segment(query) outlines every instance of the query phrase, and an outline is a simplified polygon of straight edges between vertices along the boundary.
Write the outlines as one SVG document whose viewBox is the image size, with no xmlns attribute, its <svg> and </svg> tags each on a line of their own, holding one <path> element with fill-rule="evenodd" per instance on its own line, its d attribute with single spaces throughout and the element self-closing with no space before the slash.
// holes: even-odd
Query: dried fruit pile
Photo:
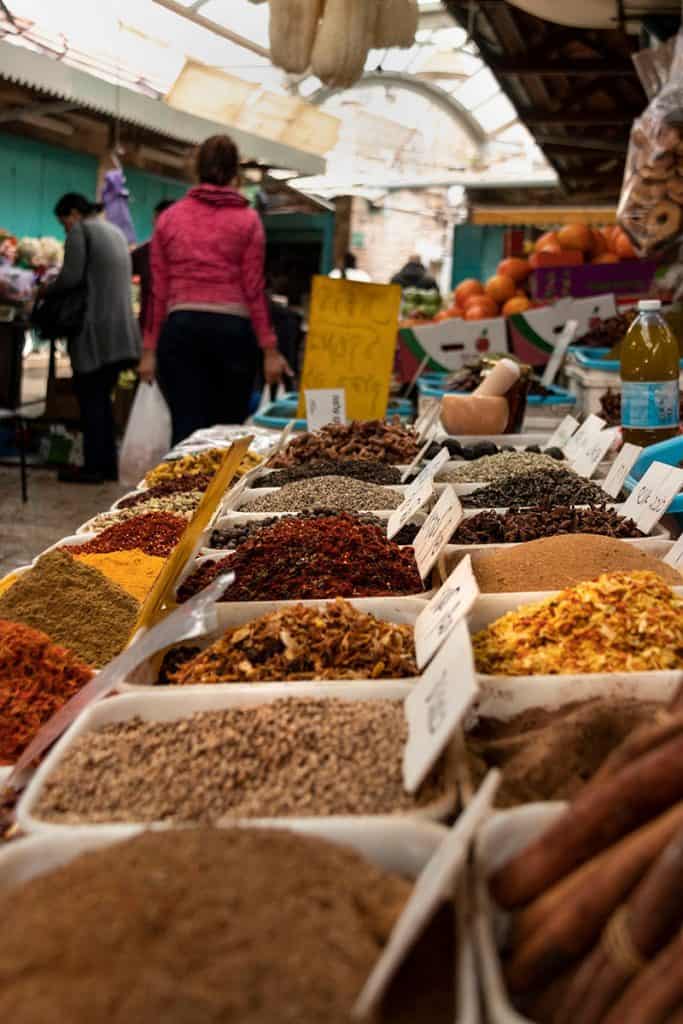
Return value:
<svg viewBox="0 0 683 1024">
<path fill-rule="evenodd" d="M 391 422 L 379 421 L 354 421 L 348 424 L 329 424 L 314 433 L 306 433 L 294 438 L 268 465 L 273 468 L 286 468 L 320 459 L 344 459 L 377 461 L 390 464 L 411 463 L 421 448 L 414 430 L 404 427 L 397 418 Z"/>
</svg>

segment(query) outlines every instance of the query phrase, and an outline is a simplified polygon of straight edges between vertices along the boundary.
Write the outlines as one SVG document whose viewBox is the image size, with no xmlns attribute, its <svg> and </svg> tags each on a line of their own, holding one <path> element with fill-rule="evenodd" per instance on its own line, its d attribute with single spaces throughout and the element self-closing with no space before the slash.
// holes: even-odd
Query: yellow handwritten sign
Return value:
<svg viewBox="0 0 683 1024">
<path fill-rule="evenodd" d="M 150 628 L 175 607 L 174 590 L 181 572 L 198 548 L 201 537 L 217 508 L 220 501 L 235 475 L 239 466 L 254 437 L 248 436 L 239 439 L 227 451 L 221 466 L 207 488 L 201 502 L 178 543 L 163 568 L 140 610 L 133 636 L 142 628 Z"/>
<path fill-rule="evenodd" d="M 368 284 L 315 276 L 313 286 L 308 333 L 300 393 L 298 417 L 305 417 L 305 390 L 310 389 L 344 388 L 346 395 L 346 413 L 348 419 L 381 419 L 386 413 L 396 344 L 401 294 L 399 285 Z"/>
</svg>

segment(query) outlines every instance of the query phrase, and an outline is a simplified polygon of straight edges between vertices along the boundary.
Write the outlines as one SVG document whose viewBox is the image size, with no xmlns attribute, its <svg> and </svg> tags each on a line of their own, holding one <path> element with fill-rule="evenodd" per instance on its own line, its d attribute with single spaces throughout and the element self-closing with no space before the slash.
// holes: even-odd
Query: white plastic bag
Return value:
<svg viewBox="0 0 683 1024">
<path fill-rule="evenodd" d="M 167 404 L 155 380 L 151 385 L 141 382 L 138 387 L 126 429 L 120 454 L 119 467 L 120 481 L 127 486 L 135 486 L 146 473 L 160 462 L 169 450 L 171 442 L 171 417 Z"/>
</svg>

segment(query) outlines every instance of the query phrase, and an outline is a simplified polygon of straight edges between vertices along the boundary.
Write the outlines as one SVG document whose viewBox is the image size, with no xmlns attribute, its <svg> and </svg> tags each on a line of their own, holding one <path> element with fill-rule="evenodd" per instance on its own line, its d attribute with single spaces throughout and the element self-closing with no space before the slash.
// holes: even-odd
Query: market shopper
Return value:
<svg viewBox="0 0 683 1024">
<path fill-rule="evenodd" d="M 152 304 L 151 245 L 151 238 L 137 247 L 131 252 L 133 273 L 139 277 L 140 300 L 138 320 L 143 333 L 150 320 Z M 166 209 L 173 205 L 174 200 L 168 199 L 162 199 L 154 208 L 153 223 L 155 227 L 159 217 Z"/>
<path fill-rule="evenodd" d="M 238 190 L 239 154 L 235 143 L 226 135 L 216 135 L 204 141 L 197 154 L 197 172 L 200 183 L 160 216 L 151 244 L 153 302 L 150 327 L 144 334 L 144 353 L 139 367 L 141 379 L 151 382 L 156 373 L 172 414 L 174 444 L 197 429 L 219 423 L 242 423 L 247 417 L 253 388 L 262 358 L 265 382 L 275 384 L 290 367 L 279 351 L 268 313 L 264 280 L 265 235 L 259 217 Z"/>
<path fill-rule="evenodd" d="M 435 278 L 429 274 L 421 260 L 418 254 L 410 255 L 408 262 L 391 278 L 391 284 L 398 284 L 404 289 L 411 288 L 415 288 L 426 291 L 433 290 L 439 292 L 439 287 Z"/>
<path fill-rule="evenodd" d="M 133 311 L 131 292 L 131 262 L 127 242 L 120 229 L 98 217 L 102 207 L 78 193 L 67 193 L 60 198 L 53 211 L 66 231 L 63 266 L 58 276 L 45 290 L 44 294 L 67 292 L 87 282 L 87 298 L 83 327 L 77 336 L 67 339 L 75 392 L 79 403 L 84 446 L 84 468 L 64 467 L 58 474 L 62 482 L 93 483 L 118 479 L 118 472 L 112 392 L 121 371 L 137 364 L 140 352 L 140 335 Z"/>
</svg>

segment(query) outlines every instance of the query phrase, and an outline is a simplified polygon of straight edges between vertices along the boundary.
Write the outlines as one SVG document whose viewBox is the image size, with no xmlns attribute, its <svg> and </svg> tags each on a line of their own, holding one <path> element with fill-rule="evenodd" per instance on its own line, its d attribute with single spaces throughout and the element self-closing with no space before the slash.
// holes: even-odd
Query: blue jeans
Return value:
<svg viewBox="0 0 683 1024">
<path fill-rule="evenodd" d="M 197 311 L 177 311 L 170 314 L 165 322 L 160 335 L 157 353 L 157 373 L 160 386 L 171 411 L 173 441 L 174 445 L 196 430 L 219 423 L 236 424 L 244 422 L 248 415 L 250 398 L 261 362 L 261 356 L 250 321 L 238 316 Z"/>
</svg>

